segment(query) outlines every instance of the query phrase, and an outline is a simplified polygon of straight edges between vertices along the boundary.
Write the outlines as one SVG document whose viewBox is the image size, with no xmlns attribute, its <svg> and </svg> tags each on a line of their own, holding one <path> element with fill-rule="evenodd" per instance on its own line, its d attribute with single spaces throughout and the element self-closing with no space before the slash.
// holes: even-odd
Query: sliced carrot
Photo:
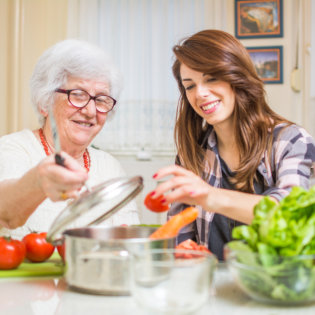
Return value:
<svg viewBox="0 0 315 315">
<path fill-rule="evenodd" d="M 149 239 L 159 239 L 178 236 L 177 235 L 181 228 L 182 228 L 192 222 L 195 221 L 198 215 L 198 209 L 194 207 L 188 207 L 178 214 L 172 217 L 163 225 L 150 235 Z"/>
</svg>

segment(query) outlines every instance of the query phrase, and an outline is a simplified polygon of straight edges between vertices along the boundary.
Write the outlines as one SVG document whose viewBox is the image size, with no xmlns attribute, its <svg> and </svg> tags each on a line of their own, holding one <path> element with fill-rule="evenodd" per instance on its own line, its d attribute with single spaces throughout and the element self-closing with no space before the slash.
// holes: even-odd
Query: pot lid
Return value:
<svg viewBox="0 0 315 315">
<path fill-rule="evenodd" d="M 143 178 L 139 176 L 136 176 L 131 178 L 123 177 L 111 179 L 93 187 L 88 191 L 83 192 L 80 197 L 71 202 L 59 215 L 52 224 L 47 234 L 47 241 L 56 245 L 61 242 L 62 234 L 66 229 L 73 228 L 84 227 L 98 224 L 111 216 L 133 199 L 143 188 Z"/>
</svg>

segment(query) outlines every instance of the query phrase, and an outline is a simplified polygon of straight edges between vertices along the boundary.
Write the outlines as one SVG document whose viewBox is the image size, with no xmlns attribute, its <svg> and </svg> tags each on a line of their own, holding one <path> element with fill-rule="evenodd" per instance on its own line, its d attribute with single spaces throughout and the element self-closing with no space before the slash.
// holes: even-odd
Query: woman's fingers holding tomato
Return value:
<svg viewBox="0 0 315 315">
<path fill-rule="evenodd" d="M 193 205 L 194 204 L 198 204 L 193 200 L 195 199 L 190 196 L 190 191 L 189 187 L 185 186 L 182 186 L 175 188 L 167 194 L 167 197 L 165 197 L 165 202 L 170 204 L 174 202 L 180 202 Z"/>
<path fill-rule="evenodd" d="M 159 197 L 155 198 L 153 198 L 155 193 L 153 192 L 149 192 L 151 193 L 148 193 L 144 201 L 145 206 L 150 210 L 154 212 L 163 212 L 168 210 L 169 209 L 169 205 L 167 203 L 164 195 L 160 195 Z"/>
<path fill-rule="evenodd" d="M 169 204 L 175 202 L 180 202 L 193 205 L 199 205 L 208 210 L 211 198 L 215 189 L 212 187 L 199 176 L 192 172 L 181 167 L 176 165 L 173 165 L 162 168 L 153 176 L 155 180 L 160 180 L 168 176 L 173 176 L 158 185 L 155 190 L 155 195 L 151 197 L 154 199 L 158 198 L 162 195 L 166 196 L 165 197 L 165 203 Z"/>
<path fill-rule="evenodd" d="M 168 194 L 172 192 L 177 189 L 182 189 L 183 187 L 187 187 L 192 186 L 193 182 L 194 182 L 194 178 L 190 176 L 186 176 L 178 175 L 170 178 L 164 181 L 159 183 L 154 191 L 154 195 L 152 195 L 152 199 L 156 199 L 165 194 L 166 193 L 168 193 L 164 196 L 166 197 L 166 201 L 169 203 L 174 200 L 170 200 Z"/>
<path fill-rule="evenodd" d="M 165 194 L 166 203 L 181 202 L 189 204 L 198 204 L 202 206 L 206 206 L 209 195 L 211 188 L 212 187 L 198 176 L 190 172 L 184 176 L 175 176 L 168 180 L 164 182 L 159 184 L 155 190 L 156 194 L 152 197 L 156 198 L 163 194 L 167 192 L 166 196 Z"/>
</svg>

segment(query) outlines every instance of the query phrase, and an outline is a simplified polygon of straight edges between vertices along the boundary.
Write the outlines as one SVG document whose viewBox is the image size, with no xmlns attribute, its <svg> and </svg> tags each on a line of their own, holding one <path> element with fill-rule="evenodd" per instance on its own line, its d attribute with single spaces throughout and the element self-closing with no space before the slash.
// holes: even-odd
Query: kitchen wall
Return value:
<svg viewBox="0 0 315 315">
<path fill-rule="evenodd" d="M 56 42 L 65 38 L 67 30 L 67 1 L 61 0 L 0 0 L 0 95 L 0 136 L 12 132 L 26 128 L 37 128 L 38 124 L 37 119 L 30 102 L 29 89 L 29 80 L 34 66 L 37 60 L 44 50 Z"/>
<path fill-rule="evenodd" d="M 240 41 L 247 47 L 266 46 L 274 46 L 283 45 L 283 84 L 266 84 L 266 90 L 270 105 L 274 110 L 288 119 L 305 127 L 315 137 L 315 131 L 314 116 L 310 116 L 310 112 L 315 113 L 313 108 L 311 112 L 310 87 L 310 64 L 311 24 L 311 18 L 310 7 L 315 5 L 315 0 L 294 0 L 292 1 L 282 0 L 284 9 L 283 16 L 284 37 L 280 38 L 246 39 Z M 301 92 L 295 92 L 291 86 L 291 71 L 296 67 L 297 35 L 299 35 L 298 46 L 298 63 L 300 71 L 301 88 Z M 233 34 L 234 30 L 234 0 L 228 2 L 227 13 L 228 30 Z"/>
<path fill-rule="evenodd" d="M 266 84 L 266 91 L 269 103 L 274 110 L 285 117 L 303 126 L 315 137 L 315 115 L 314 100 L 310 98 L 310 66 L 306 66 L 310 64 L 310 41 L 311 23 L 309 11 L 310 1 L 306 0 L 301 2 L 296 0 L 288 1 L 284 0 L 284 10 L 283 14 L 284 28 L 284 38 L 253 39 L 241 40 L 244 45 L 249 47 L 264 46 L 283 46 L 283 84 Z M 160 222 L 165 219 L 165 216 L 155 215 L 145 210 L 142 203 L 145 195 L 148 191 L 151 191 L 156 184 L 152 177 L 158 168 L 174 161 L 174 156 L 164 157 L 152 157 L 152 161 L 140 161 L 135 157 L 117 156 L 130 174 L 143 174 L 145 181 L 145 186 L 142 195 L 137 198 L 138 205 L 141 210 L 141 218 L 144 223 Z M 301 92 L 296 92 L 292 89 L 290 77 L 292 71 L 296 65 L 296 55 L 297 33 L 299 29 L 298 63 L 300 66 Z M 227 0 L 227 30 L 234 35 L 234 0 Z M 315 1 L 312 2 L 314 7 Z"/>
<path fill-rule="evenodd" d="M 28 83 L 32 70 L 37 59 L 43 51 L 57 41 L 64 39 L 67 35 L 67 13 L 69 0 L 0 0 L 0 103 L 0 136 L 12 132 L 26 128 L 38 128 L 37 118 L 33 112 L 29 99 Z M 283 45 L 284 51 L 283 68 L 284 83 L 280 84 L 266 85 L 266 90 L 269 102 L 273 109 L 287 118 L 305 127 L 315 138 L 315 107 L 314 92 L 312 99 L 310 86 L 311 70 L 310 50 L 311 40 L 311 3 L 314 9 L 314 0 L 283 0 L 284 8 L 284 38 L 278 38 L 241 40 L 245 46 L 260 46 Z M 158 157 L 154 156 L 149 160 L 140 160 L 135 156 L 117 156 L 127 171 L 128 175 L 143 175 L 145 182 L 145 191 L 137 198 L 138 204 L 141 209 L 141 218 L 143 223 L 162 223 L 165 219 L 165 215 L 156 215 L 145 210 L 142 204 L 144 195 L 155 187 L 156 183 L 152 180 L 152 176 L 159 167 L 173 163 L 174 155 Z M 298 48 L 299 54 L 299 63 L 301 71 L 301 92 L 295 92 L 291 89 L 290 78 L 291 72 L 295 66 L 296 56 L 296 29 L 300 30 L 299 44 Z M 234 34 L 234 0 L 226 0 L 226 23 L 227 31 Z M 297 13 L 299 12 L 300 20 Z"/>
</svg>

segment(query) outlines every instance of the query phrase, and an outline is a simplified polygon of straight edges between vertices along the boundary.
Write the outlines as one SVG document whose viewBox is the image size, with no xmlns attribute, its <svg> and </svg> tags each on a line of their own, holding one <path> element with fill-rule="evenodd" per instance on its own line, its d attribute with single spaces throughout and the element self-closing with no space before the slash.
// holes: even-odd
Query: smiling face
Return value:
<svg viewBox="0 0 315 315">
<path fill-rule="evenodd" d="M 229 83 L 223 81 L 217 80 L 209 75 L 196 71 L 188 67 L 183 63 L 180 68 L 181 81 L 185 89 L 186 96 L 190 104 L 198 115 L 199 115 L 206 120 L 208 124 L 213 125 L 215 129 L 222 125 L 232 126 L 232 116 L 235 105 L 235 95 Z"/>
<path fill-rule="evenodd" d="M 77 108 L 71 105 L 66 94 L 60 93 L 56 93 L 55 98 L 55 102 L 53 106 L 53 110 L 57 125 L 62 149 L 71 154 L 72 151 L 82 151 L 87 147 L 102 128 L 106 120 L 108 113 L 99 113 L 96 109 L 94 100 L 91 100 L 84 108 Z M 110 95 L 110 88 L 108 82 L 94 80 L 84 79 L 69 76 L 67 82 L 61 88 L 66 90 L 73 89 L 81 89 L 93 96 L 101 94 Z M 46 122 L 50 129 L 49 115 Z"/>
</svg>

